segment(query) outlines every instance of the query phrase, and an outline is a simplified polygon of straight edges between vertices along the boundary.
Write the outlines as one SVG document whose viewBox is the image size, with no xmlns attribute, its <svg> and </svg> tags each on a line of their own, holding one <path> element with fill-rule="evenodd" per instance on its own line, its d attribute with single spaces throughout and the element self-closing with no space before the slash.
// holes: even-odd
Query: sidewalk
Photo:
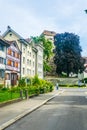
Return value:
<svg viewBox="0 0 87 130">
<path fill-rule="evenodd" d="M 64 90 L 60 89 L 59 90 L 55 90 L 52 92 L 44 94 L 40 94 L 39 96 L 34 97 L 27 100 L 25 100 L 15 103 L 5 106 L 0 108 L 0 130 L 2 130 L 19 119 L 35 110 L 44 104 L 48 101 L 55 97 L 56 96 L 64 92 Z"/>
</svg>

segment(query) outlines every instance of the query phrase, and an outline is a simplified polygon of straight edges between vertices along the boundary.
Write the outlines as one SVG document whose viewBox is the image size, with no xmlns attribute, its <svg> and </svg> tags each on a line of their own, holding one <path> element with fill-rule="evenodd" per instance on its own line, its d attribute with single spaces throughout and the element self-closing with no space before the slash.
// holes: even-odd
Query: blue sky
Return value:
<svg viewBox="0 0 87 130">
<path fill-rule="evenodd" d="M 7 26 L 10 25 L 12 29 L 13 29 L 18 33 L 25 38 L 32 36 L 36 36 L 40 35 L 43 31 L 43 30 L 47 30 L 54 31 L 58 33 L 71 32 L 76 34 L 80 36 L 80 45 L 81 45 L 83 50 L 82 54 L 83 56 L 87 56 L 87 14 L 85 14 L 84 10 L 87 9 L 87 0 L 0 0 L 0 30 L 2 35 L 6 30 Z"/>
</svg>

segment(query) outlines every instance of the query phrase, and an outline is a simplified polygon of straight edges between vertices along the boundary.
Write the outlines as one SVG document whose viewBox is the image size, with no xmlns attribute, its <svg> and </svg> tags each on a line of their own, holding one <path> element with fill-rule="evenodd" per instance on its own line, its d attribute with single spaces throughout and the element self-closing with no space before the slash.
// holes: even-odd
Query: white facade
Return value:
<svg viewBox="0 0 87 130">
<path fill-rule="evenodd" d="M 0 70 L 4 70 L 5 71 L 5 68 L 6 67 L 4 61 L 6 59 L 6 51 L 3 51 L 3 52 L 0 50 Z M 4 50 L 6 50 L 6 47 L 4 47 Z M 0 73 L 2 72 L 0 71 Z M 2 61 L 3 60 L 3 61 Z M 2 62 L 3 62 L 3 63 Z M 1 74 L 0 74 L 1 75 Z M 1 77 L 2 78 L 2 77 Z"/>
<path fill-rule="evenodd" d="M 84 73 L 84 78 L 87 78 L 87 57 L 83 57 L 84 60 L 85 58 L 85 65 L 84 63 L 85 68 Z"/>
<path fill-rule="evenodd" d="M 37 56 L 37 73 L 40 78 L 43 78 L 43 48 L 41 44 L 37 44 L 36 47 L 38 51 Z"/>
<path fill-rule="evenodd" d="M 32 47 L 29 43 L 27 46 L 22 45 L 22 57 L 21 61 L 22 59 L 21 64 L 22 62 L 21 67 L 22 68 L 21 71 L 22 77 L 31 77 L 35 76 L 36 72 L 35 74 L 35 67 L 36 61 L 35 63 L 36 58 L 35 60 L 36 55 L 35 51 L 33 51 Z"/>
<path fill-rule="evenodd" d="M 5 76 L 6 62 L 6 54 L 7 48 L 9 45 L 1 36 L 0 39 L 0 84 L 4 84 L 3 85 L 5 84 L 4 80 L 5 82 Z"/>
</svg>

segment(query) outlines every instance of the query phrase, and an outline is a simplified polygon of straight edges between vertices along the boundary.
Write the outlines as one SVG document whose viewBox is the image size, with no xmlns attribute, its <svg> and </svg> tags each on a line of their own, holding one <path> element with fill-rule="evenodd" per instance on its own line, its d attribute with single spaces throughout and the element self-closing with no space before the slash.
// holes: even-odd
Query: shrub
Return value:
<svg viewBox="0 0 87 130">
<path fill-rule="evenodd" d="M 24 78 L 20 79 L 19 78 L 18 86 L 22 88 L 26 86 L 26 83 Z"/>
<path fill-rule="evenodd" d="M 21 88 L 17 87 L 13 87 L 9 89 L 11 90 L 9 91 L 15 92 L 19 92 Z"/>
<path fill-rule="evenodd" d="M 32 85 L 40 85 L 40 80 L 36 74 L 32 80 Z"/>
<path fill-rule="evenodd" d="M 5 87 L 0 90 L 5 91 L 9 90 L 10 89 Z"/>
<path fill-rule="evenodd" d="M 29 95 L 36 94 L 34 95 L 38 95 L 40 92 L 39 87 L 35 86 L 30 86 L 29 85 L 28 90 Z"/>
</svg>

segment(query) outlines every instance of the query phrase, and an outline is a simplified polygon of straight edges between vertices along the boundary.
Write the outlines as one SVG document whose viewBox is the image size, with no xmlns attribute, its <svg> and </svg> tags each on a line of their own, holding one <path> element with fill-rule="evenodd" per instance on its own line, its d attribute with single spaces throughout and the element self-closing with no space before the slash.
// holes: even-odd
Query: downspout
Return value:
<svg viewBox="0 0 87 130">
<path fill-rule="evenodd" d="M 22 62 L 21 64 L 22 60 L 22 44 L 21 42 L 21 46 L 20 57 L 20 80 L 22 77 Z"/>
</svg>

